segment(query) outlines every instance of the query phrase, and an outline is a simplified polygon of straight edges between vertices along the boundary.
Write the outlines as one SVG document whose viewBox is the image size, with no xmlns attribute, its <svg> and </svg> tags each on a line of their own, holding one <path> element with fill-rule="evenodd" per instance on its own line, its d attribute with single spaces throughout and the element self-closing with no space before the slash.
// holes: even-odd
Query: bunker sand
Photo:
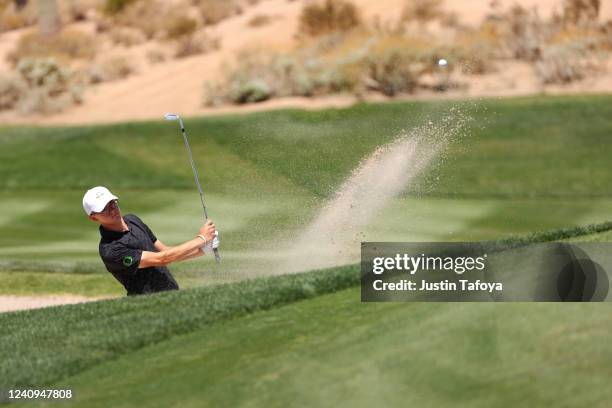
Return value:
<svg viewBox="0 0 612 408">
<path fill-rule="evenodd" d="M 72 295 L 53 295 L 31 296 L 22 296 L 4 295 L 0 297 L 0 312 L 5 312 L 21 310 L 34 309 L 61 305 L 82 303 L 106 299 L 106 297 L 88 297 Z"/>
</svg>

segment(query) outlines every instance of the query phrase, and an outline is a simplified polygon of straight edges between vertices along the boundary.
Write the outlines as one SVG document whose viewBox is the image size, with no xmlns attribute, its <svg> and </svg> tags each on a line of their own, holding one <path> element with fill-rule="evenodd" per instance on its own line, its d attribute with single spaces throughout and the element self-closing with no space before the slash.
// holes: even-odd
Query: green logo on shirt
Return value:
<svg viewBox="0 0 612 408">
<path fill-rule="evenodd" d="M 126 266 L 130 266 L 132 264 L 133 260 L 134 259 L 130 256 L 125 256 L 123 259 L 123 265 Z"/>
</svg>

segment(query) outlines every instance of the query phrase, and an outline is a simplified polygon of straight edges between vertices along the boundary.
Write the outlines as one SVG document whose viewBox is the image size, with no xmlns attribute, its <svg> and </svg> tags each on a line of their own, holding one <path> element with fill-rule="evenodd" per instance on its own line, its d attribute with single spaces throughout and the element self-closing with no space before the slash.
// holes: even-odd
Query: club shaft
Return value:
<svg viewBox="0 0 612 408">
<path fill-rule="evenodd" d="M 199 175 L 196 167 L 193 158 L 190 146 L 186 132 L 181 118 L 179 120 L 181 131 L 192 169 L 194 175 L 194 179 L 199 193 L 203 210 L 205 220 L 208 220 L 208 216 L 206 207 L 205 202 L 204 195 L 199 179 Z M 219 263 L 220 261 L 220 255 L 218 249 L 214 248 L 213 250 L 215 257 L 216 262 Z"/>
<path fill-rule="evenodd" d="M 193 159 L 192 154 L 186 133 L 184 128 L 181 125 L 181 131 L 183 136 L 184 142 L 188 155 L 194 176 L 194 178 L 201 200 L 205 220 L 209 219 L 208 218 L 207 211 L 205 204 L 203 191 L 200 184 L 199 179 L 199 175 Z"/>
</svg>

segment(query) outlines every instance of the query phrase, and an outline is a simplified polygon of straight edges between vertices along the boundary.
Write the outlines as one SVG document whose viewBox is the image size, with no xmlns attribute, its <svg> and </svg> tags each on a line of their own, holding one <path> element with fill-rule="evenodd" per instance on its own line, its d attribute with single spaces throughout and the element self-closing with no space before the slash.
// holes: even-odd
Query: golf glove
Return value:
<svg viewBox="0 0 612 408">
<path fill-rule="evenodd" d="M 212 241 L 201 247 L 201 249 L 204 254 L 208 253 L 212 253 L 214 249 L 218 248 L 220 245 L 219 232 L 217 229 L 215 232 L 215 236 Z"/>
</svg>

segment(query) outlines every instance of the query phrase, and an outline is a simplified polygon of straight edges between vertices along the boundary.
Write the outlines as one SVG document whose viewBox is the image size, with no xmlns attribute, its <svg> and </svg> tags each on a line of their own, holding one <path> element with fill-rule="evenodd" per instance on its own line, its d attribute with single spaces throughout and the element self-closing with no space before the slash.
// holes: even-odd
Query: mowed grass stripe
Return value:
<svg viewBox="0 0 612 408">
<path fill-rule="evenodd" d="M 612 96 L 565 96 L 521 98 L 499 101 L 360 104 L 350 108 L 310 112 L 287 110 L 211 118 L 188 118 L 187 124 L 195 159 L 205 170 L 208 191 L 223 193 L 228 187 L 246 192 L 272 185 L 267 179 L 280 178 L 290 185 L 315 197 L 330 197 L 357 164 L 379 146 L 430 121 L 434 124 L 446 118 L 460 122 L 466 115 L 473 118 L 459 138 L 453 142 L 422 188 L 424 194 L 465 197 L 609 197 L 612 171 Z M 0 188 L 7 190 L 50 188 L 82 189 L 103 181 L 116 188 L 193 188 L 189 168 L 176 127 L 160 121 L 91 127 L 49 128 L 3 128 L 0 140 Z M 450 110 L 454 108 L 463 112 L 455 117 Z"/>
<path fill-rule="evenodd" d="M 97 259 L 95 263 L 79 262 L 73 263 L 24 261 L 18 262 L 0 262 L 0 281 L 4 283 L 0 288 L 0 294 L 26 295 L 45 294 L 70 294 L 86 296 L 122 296 L 126 292 L 107 271 L 101 271 L 100 263 Z M 215 271 L 211 261 L 205 263 L 198 261 L 189 262 L 172 268 L 174 274 L 182 288 L 190 288 L 237 281 L 254 277 L 254 273 L 240 273 L 232 268 L 232 263 L 237 267 L 246 262 L 250 264 L 253 259 L 269 257 L 271 258 L 278 253 L 264 251 L 252 253 L 248 251 L 229 252 L 224 250 L 224 273 Z M 504 245 L 512 245 L 555 240 L 578 240 L 582 242 L 597 240 L 601 242 L 604 238 L 612 242 L 612 223 L 602 223 L 580 227 L 560 229 L 515 237 L 494 242 Z M 426 241 L 431 236 L 419 235 Z M 397 238 L 406 236 L 399 234 Z M 232 261 L 227 265 L 229 258 Z"/>
<path fill-rule="evenodd" d="M 563 226 L 580 225 L 605 220 L 612 212 L 612 199 L 599 199 L 570 198 L 539 200 L 464 199 L 416 197 L 397 197 L 363 231 L 368 241 L 474 241 L 500 238 L 510 234 L 521 235 L 540 230 L 551 230 Z M 107 274 L 97 252 L 99 237 L 96 225 L 86 218 L 80 205 L 81 192 L 75 191 L 68 193 L 0 193 L 0 208 L 9 214 L 16 209 L 17 197 L 26 203 L 39 201 L 50 204 L 38 212 L 18 215 L 2 229 L 5 234 L 0 234 L 0 271 L 87 273 Z M 233 275 L 242 270 L 250 277 L 255 271 L 253 267 L 282 254 L 283 245 L 292 240 L 313 218 L 322 203 L 301 195 L 266 194 L 258 199 L 237 195 L 207 194 L 210 214 L 221 230 L 224 253 L 223 271 Z M 171 245 L 182 242 L 197 232 L 202 214 L 197 191 L 158 190 L 137 192 L 126 190 L 116 190 L 123 211 L 136 213 L 149 225 L 160 239 Z M 212 269 L 204 258 L 193 261 L 172 265 L 171 272 L 203 272 Z M 6 197 L 12 198 L 10 204 L 3 206 L 1 202 Z"/>
</svg>

